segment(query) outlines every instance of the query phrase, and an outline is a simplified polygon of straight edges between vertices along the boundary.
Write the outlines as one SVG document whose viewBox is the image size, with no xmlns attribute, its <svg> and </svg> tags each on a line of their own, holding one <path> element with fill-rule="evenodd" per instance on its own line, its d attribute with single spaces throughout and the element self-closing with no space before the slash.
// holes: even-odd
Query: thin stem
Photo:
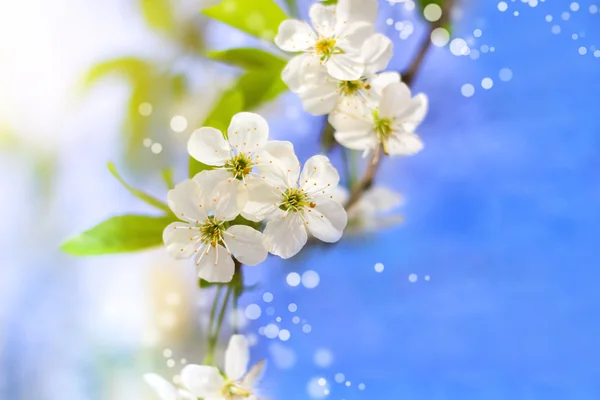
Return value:
<svg viewBox="0 0 600 400">
<path fill-rule="evenodd" d="M 374 151 L 368 166 L 361 180 L 356 183 L 351 192 L 349 199 L 345 206 L 346 210 L 350 209 L 361 198 L 364 193 L 372 184 L 374 180 L 378 170 L 382 157 L 380 156 L 381 152 L 381 145 L 374 150 Z"/>
<path fill-rule="evenodd" d="M 233 288 L 233 285 L 228 285 L 227 291 L 225 295 L 217 322 L 216 329 L 216 330 L 213 337 L 213 343 L 212 348 L 214 349 L 215 346 L 218 340 L 219 335 L 223 322 L 225 314 Z"/>
<path fill-rule="evenodd" d="M 218 285 L 213 302 L 211 309 L 209 320 L 209 338 L 212 337 L 212 332 L 214 323 L 214 319 L 216 312 L 216 310 L 222 290 L 222 285 Z"/>
</svg>

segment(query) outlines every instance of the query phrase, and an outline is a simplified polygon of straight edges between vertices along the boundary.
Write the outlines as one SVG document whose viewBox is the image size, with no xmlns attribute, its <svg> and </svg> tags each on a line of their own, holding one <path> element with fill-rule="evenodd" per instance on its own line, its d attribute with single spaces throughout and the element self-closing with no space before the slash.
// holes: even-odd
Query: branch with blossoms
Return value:
<svg viewBox="0 0 600 400">
<path fill-rule="evenodd" d="M 163 400 L 190 399 L 232 400 L 258 399 L 254 385 L 262 372 L 262 361 L 248 371 L 248 341 L 234 329 L 225 357 L 225 367 L 223 373 L 215 367 L 216 351 L 225 314 L 230 307 L 235 309 L 244 289 L 243 268 L 263 263 L 269 254 L 285 259 L 294 257 L 310 242 L 336 243 L 346 234 L 373 231 L 401 222 L 399 215 L 381 215 L 396 208 L 401 202 L 400 196 L 387 188 L 373 185 L 383 159 L 413 155 L 424 149 L 416 130 L 427 114 L 428 100 L 424 94 L 412 95 L 409 85 L 420 69 L 430 44 L 429 31 L 409 67 L 403 82 L 399 73 L 386 70 L 394 53 L 391 39 L 373 29 L 378 7 L 377 0 L 343 0 L 312 4 L 309 12 L 310 22 L 282 18 L 283 12 L 270 0 L 225 0 L 220 4 L 205 10 L 205 14 L 253 34 L 255 28 L 241 25 L 235 15 L 251 12 L 265 13 L 266 26 L 277 26 L 277 33 L 262 31 L 259 37 L 271 39 L 282 51 L 292 53 L 293 57 L 284 63 L 275 55 L 252 49 L 235 49 L 212 56 L 220 61 L 244 66 L 261 65 L 260 75 L 251 70 L 241 77 L 237 85 L 226 91 L 201 128 L 192 133 L 187 144 L 190 161 L 190 177 L 168 190 L 166 203 L 128 185 L 110 163 L 111 173 L 135 196 L 164 212 L 158 217 L 127 215 L 112 218 L 66 242 L 62 249 L 74 255 L 94 255 L 142 250 L 161 243 L 174 259 L 192 259 L 201 287 L 217 286 L 210 313 L 205 365 L 188 365 L 181 373 L 181 387 L 176 387 L 154 373 L 144 377 Z M 270 140 L 270 126 L 261 115 L 248 111 L 260 103 L 255 92 L 246 90 L 250 83 L 271 81 L 272 73 L 282 85 L 272 90 L 281 92 L 283 86 L 298 95 L 305 110 L 315 116 L 327 116 L 333 138 L 350 155 L 360 152 L 368 161 L 360 177 L 355 176 L 356 157 L 346 157 L 346 187 L 340 185 L 340 174 L 326 155 L 314 155 L 302 165 L 296 156 L 293 142 Z M 431 25 L 431 29 L 447 24 L 452 0 L 443 7 L 444 18 Z"/>
</svg>

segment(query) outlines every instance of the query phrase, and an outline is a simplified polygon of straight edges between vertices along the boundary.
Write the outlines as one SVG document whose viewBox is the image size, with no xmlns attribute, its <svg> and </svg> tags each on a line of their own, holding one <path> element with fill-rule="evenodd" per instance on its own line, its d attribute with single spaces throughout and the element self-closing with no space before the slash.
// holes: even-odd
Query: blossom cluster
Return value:
<svg viewBox="0 0 600 400">
<path fill-rule="evenodd" d="M 291 59 L 282 73 L 282 78 L 289 88 L 299 96 L 305 109 L 313 115 L 329 115 L 329 121 L 335 129 L 335 139 L 342 145 L 350 149 L 361 150 L 366 154 L 382 147 L 387 155 L 412 155 L 423 149 L 423 143 L 415 131 L 425 117 L 428 106 L 427 97 L 423 94 L 412 96 L 409 87 L 402 82 L 399 74 L 395 72 L 380 72 L 386 69 L 393 55 L 393 43 L 384 35 L 374 32 L 374 24 L 377 13 L 377 0 L 339 0 L 337 5 L 312 4 L 309 12 L 312 28 L 306 21 L 286 20 L 280 26 L 275 42 L 278 47 L 287 52 L 300 53 Z"/>
<path fill-rule="evenodd" d="M 152 373 L 144 375 L 146 381 L 154 390 L 161 400 L 195 400 L 199 398 L 207 400 L 221 400 L 242 399 L 257 400 L 255 385 L 262 375 L 264 365 L 264 361 L 260 361 L 248 369 L 250 356 L 248 340 L 242 335 L 233 335 L 230 339 L 225 355 L 224 368 L 223 372 L 214 366 L 189 364 L 182 369 L 179 378 L 182 387 L 177 387 L 159 375 Z"/>
<path fill-rule="evenodd" d="M 269 140 L 269 125 L 259 114 L 243 112 L 234 116 L 226 133 L 210 127 L 204 127 L 194 132 L 188 141 L 188 152 L 196 160 L 213 168 L 199 173 L 193 178 L 180 183 L 168 193 L 168 206 L 181 221 L 172 223 L 164 229 L 163 240 L 168 251 L 175 258 L 194 258 L 199 277 L 210 282 L 230 282 L 236 268 L 232 256 L 245 265 L 256 265 L 266 259 L 268 252 L 287 259 L 298 253 L 307 242 L 308 234 L 325 242 L 338 242 L 347 224 L 347 213 L 334 196 L 340 177 L 326 156 L 318 155 L 309 158 L 302 169 L 291 142 Z M 254 227 L 264 225 L 264 231 L 260 232 Z"/>
</svg>

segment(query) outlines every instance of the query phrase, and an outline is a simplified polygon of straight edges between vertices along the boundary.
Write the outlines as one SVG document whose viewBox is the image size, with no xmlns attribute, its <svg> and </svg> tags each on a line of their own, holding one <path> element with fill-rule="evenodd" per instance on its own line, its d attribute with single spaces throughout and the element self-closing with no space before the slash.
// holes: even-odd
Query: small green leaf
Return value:
<svg viewBox="0 0 600 400">
<path fill-rule="evenodd" d="M 250 71 L 241 76 L 236 86 L 236 88 L 242 92 L 244 96 L 244 110 L 251 110 L 256 108 L 264 103 L 275 99 L 280 94 L 288 90 L 287 86 L 281 79 L 281 74 L 279 70 L 269 71 L 257 70 L 255 71 Z"/>
<path fill-rule="evenodd" d="M 243 110 L 244 105 L 244 101 L 242 93 L 234 88 L 225 92 L 222 96 L 206 119 L 202 126 L 207 127 L 212 127 L 221 131 L 225 131 L 229 125 L 231 119 L 234 115 Z M 199 162 L 190 156 L 189 171 L 190 178 L 193 177 L 200 172 L 212 168 L 209 166 Z"/>
<path fill-rule="evenodd" d="M 139 0 L 142 13 L 148 26 L 154 29 L 165 32 L 172 32 L 175 25 L 173 11 L 169 0 Z"/>
<path fill-rule="evenodd" d="M 288 17 L 273 0 L 223 0 L 220 4 L 203 10 L 204 14 L 214 19 L 222 22 L 257 37 L 270 42 L 276 36 L 280 24 Z"/>
<path fill-rule="evenodd" d="M 337 5 L 338 1 L 339 0 L 325 0 L 321 1 L 322 4 L 327 6 L 332 5 Z"/>
<path fill-rule="evenodd" d="M 153 67 L 147 61 L 133 57 L 122 57 L 101 62 L 90 68 L 83 78 L 83 88 L 86 89 L 92 86 L 102 79 L 111 74 L 117 74 L 123 76 L 130 82 L 134 82 L 142 80 L 147 80 L 147 78 L 152 72 Z"/>
<path fill-rule="evenodd" d="M 164 211 L 169 214 L 171 211 L 167 205 L 163 202 L 157 199 L 156 198 L 130 186 L 120 175 L 116 169 L 116 166 L 111 162 L 108 163 L 108 168 L 111 173 L 131 194 L 145 202 L 150 205 Z"/>
<path fill-rule="evenodd" d="M 208 288 L 214 286 L 218 286 L 223 284 L 221 283 L 209 282 L 203 279 L 199 278 L 198 280 L 198 284 L 199 288 L 203 289 Z"/>
<path fill-rule="evenodd" d="M 77 256 L 88 256 L 131 252 L 150 248 L 161 245 L 163 231 L 168 224 L 175 221 L 175 216 L 163 216 L 159 217 L 136 215 L 124 215 L 111 218 L 80 234 L 70 239 L 61 245 L 61 249 L 66 253 Z"/>
<path fill-rule="evenodd" d="M 245 69 L 252 70 L 262 69 L 277 70 L 281 71 L 286 66 L 286 60 L 285 60 L 270 53 L 256 48 L 236 48 L 222 51 L 212 51 L 207 54 L 208 58 Z"/>
</svg>

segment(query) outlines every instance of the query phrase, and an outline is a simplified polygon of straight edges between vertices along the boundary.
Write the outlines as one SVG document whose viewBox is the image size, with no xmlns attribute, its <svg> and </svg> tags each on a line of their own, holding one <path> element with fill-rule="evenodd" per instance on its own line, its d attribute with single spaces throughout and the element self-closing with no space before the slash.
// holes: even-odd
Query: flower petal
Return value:
<svg viewBox="0 0 600 400">
<path fill-rule="evenodd" d="M 388 37 L 382 34 L 374 34 L 363 43 L 361 51 L 361 55 L 366 65 L 366 71 L 369 75 L 386 69 L 393 55 L 393 43 Z"/>
<path fill-rule="evenodd" d="M 247 200 L 247 191 L 244 186 L 243 182 L 233 178 L 230 172 L 224 169 L 209 170 L 203 171 L 194 177 L 194 181 L 203 189 L 204 195 L 201 202 L 202 206 L 201 208 L 207 212 L 212 212 L 217 219 L 221 221 L 228 221 L 234 219 L 242 210 Z"/>
<path fill-rule="evenodd" d="M 338 18 L 342 21 L 346 21 L 349 23 L 359 21 L 368 22 L 366 23 L 374 24 L 377 15 L 378 7 L 377 0 L 338 0 L 337 10 Z"/>
<path fill-rule="evenodd" d="M 199 229 L 187 223 L 177 222 L 173 222 L 166 227 L 163 232 L 163 241 L 166 247 L 167 252 L 174 258 L 179 259 L 190 258 L 198 247 L 200 243 L 200 236 Z"/>
<path fill-rule="evenodd" d="M 428 97 L 424 94 L 419 94 L 411 100 L 409 107 L 408 107 L 396 117 L 396 118 L 402 122 L 403 128 L 406 131 L 410 132 L 414 132 L 416 129 L 424 119 L 427 113 L 428 109 Z"/>
<path fill-rule="evenodd" d="M 255 229 L 248 226 L 240 225 L 236 225 L 229 228 L 226 232 L 224 239 L 225 243 L 237 260 L 246 265 L 253 266 L 262 262 L 267 258 L 268 252 L 263 234 Z"/>
<path fill-rule="evenodd" d="M 411 101 L 411 94 L 410 90 L 406 84 L 401 82 L 397 83 L 392 83 L 383 89 L 379 109 L 379 118 L 395 118 L 398 114 L 400 112 L 404 111 L 409 105 Z"/>
<path fill-rule="evenodd" d="M 282 72 L 281 77 L 291 91 L 296 92 L 301 89 L 305 82 L 306 72 L 310 65 L 319 64 L 318 58 L 304 53 L 292 58 L 288 63 Z"/>
<path fill-rule="evenodd" d="M 250 356 L 249 351 L 249 346 L 248 341 L 244 335 L 232 335 L 225 353 L 225 373 L 230 380 L 239 381 L 247 371 Z"/>
<path fill-rule="evenodd" d="M 194 180 L 188 179 L 176 185 L 173 189 L 168 192 L 167 199 L 169 207 L 177 217 L 184 221 L 204 221 L 207 217 L 206 209 L 201 206 L 205 197 L 204 195 L 204 191 Z"/>
<path fill-rule="evenodd" d="M 260 175 L 264 177 L 267 182 L 273 186 L 288 187 L 294 185 L 298 179 L 300 171 L 300 164 L 294 150 L 293 144 L 288 141 L 270 141 L 254 154 L 257 162 L 256 167 Z"/>
<path fill-rule="evenodd" d="M 245 218 L 252 221 L 257 222 L 261 221 L 277 209 L 277 204 L 281 202 L 283 195 L 264 179 L 258 178 L 247 179 L 246 186 L 248 193 L 248 200 L 241 214 Z"/>
<path fill-rule="evenodd" d="M 349 81 L 360 79 L 363 74 L 365 69 L 364 64 L 359 57 L 351 54 L 335 54 L 325 63 L 328 73 L 333 77 L 340 80 Z"/>
<path fill-rule="evenodd" d="M 336 47 L 340 48 L 345 52 L 359 57 L 358 59 L 364 63 L 364 61 L 360 55 L 363 44 L 372 36 L 374 35 L 374 29 L 372 24 L 364 22 L 356 22 L 352 23 L 344 24 L 342 28 L 338 33 L 339 38 L 336 43 Z"/>
<path fill-rule="evenodd" d="M 386 149 L 389 155 L 413 155 L 419 152 L 423 149 L 424 145 L 420 137 L 414 133 L 406 132 L 399 132 L 391 135 L 388 139 L 386 143 Z"/>
<path fill-rule="evenodd" d="M 331 195 L 331 199 L 336 202 L 343 205 L 347 202 L 350 196 L 350 191 L 343 186 L 339 185 L 332 191 Z"/>
<path fill-rule="evenodd" d="M 355 118 L 343 112 L 330 114 L 329 121 L 336 130 L 334 137 L 342 146 L 352 149 L 359 150 L 363 150 L 376 147 L 378 145 L 376 136 L 372 131 L 372 123 L 360 118 Z"/>
<path fill-rule="evenodd" d="M 315 194 L 322 195 L 330 195 L 338 184 L 340 179 L 338 171 L 331 163 L 328 157 L 321 155 L 316 155 L 308 159 L 300 176 L 300 186 L 307 194 L 311 195 Z"/>
<path fill-rule="evenodd" d="M 370 92 L 374 93 L 378 96 L 377 99 L 382 95 L 383 90 L 389 85 L 393 83 L 399 83 L 401 80 L 400 75 L 396 72 L 384 72 L 373 76 L 369 78 L 367 82 L 371 87 Z"/>
<path fill-rule="evenodd" d="M 401 194 L 385 187 L 377 186 L 367 190 L 356 205 L 357 206 L 361 206 L 366 213 L 371 216 L 387 212 L 392 210 L 401 205 L 403 201 L 403 198 Z"/>
<path fill-rule="evenodd" d="M 209 366 L 189 364 L 185 366 L 181 372 L 181 381 L 184 387 L 190 391 L 194 395 L 201 398 L 212 396 L 219 395 L 224 385 L 224 380 L 217 368 Z"/>
<path fill-rule="evenodd" d="M 338 143 L 347 148 L 355 150 L 364 150 L 373 149 L 378 146 L 378 142 L 376 136 L 372 132 L 360 131 L 356 131 L 352 132 L 337 132 L 333 135 Z"/>
<path fill-rule="evenodd" d="M 219 245 L 215 248 L 209 245 L 207 250 L 198 253 L 196 257 L 196 264 L 198 268 L 198 277 L 209 282 L 220 283 L 225 283 L 230 282 L 234 274 L 235 270 L 234 262 L 229 253 L 223 246 Z"/>
<path fill-rule="evenodd" d="M 159 375 L 153 373 L 149 373 L 144 375 L 145 380 L 152 388 L 156 393 L 158 397 L 162 400 L 178 400 L 178 392 L 176 388 L 169 382 L 165 379 Z"/>
<path fill-rule="evenodd" d="M 347 223 L 347 214 L 342 205 L 332 200 L 319 201 L 314 208 L 309 209 L 305 216 L 307 223 L 307 227 L 313 236 L 325 242 L 332 243 L 339 241 L 342 236 Z"/>
<path fill-rule="evenodd" d="M 269 135 L 269 127 L 267 122 L 260 114 L 245 112 L 240 112 L 232 118 L 228 131 L 228 139 L 231 146 L 235 151 L 247 153 L 252 152 L 257 148 L 267 143 Z"/>
<path fill-rule="evenodd" d="M 315 43 L 317 36 L 313 30 L 305 21 L 291 20 L 284 20 L 279 26 L 278 33 L 274 40 L 276 45 L 282 50 L 290 52 L 298 52 L 306 50 L 313 46 Z"/>
<path fill-rule="evenodd" d="M 322 4 L 316 3 L 310 7 L 309 13 L 310 19 L 314 28 L 320 36 L 329 37 L 333 36 L 335 32 L 336 25 L 337 21 L 336 14 L 336 6 L 326 6 Z"/>
<path fill-rule="evenodd" d="M 264 231 L 264 234 L 268 241 L 271 253 L 285 259 L 289 258 L 297 254 L 307 242 L 307 233 L 302 218 L 296 213 L 290 213 L 285 217 L 278 215 L 268 221 Z"/>
<path fill-rule="evenodd" d="M 336 107 L 340 97 L 337 91 L 338 87 L 334 81 L 329 81 L 325 80 L 316 85 L 304 86 L 302 90 L 297 93 L 302 101 L 303 106 L 305 110 L 313 115 L 323 115 L 331 113 Z"/>
<path fill-rule="evenodd" d="M 230 147 L 223 135 L 223 133 L 216 129 L 208 127 L 203 127 L 193 132 L 188 142 L 187 149 L 191 157 L 204 164 L 215 166 L 223 166 L 230 155 Z"/>
</svg>

